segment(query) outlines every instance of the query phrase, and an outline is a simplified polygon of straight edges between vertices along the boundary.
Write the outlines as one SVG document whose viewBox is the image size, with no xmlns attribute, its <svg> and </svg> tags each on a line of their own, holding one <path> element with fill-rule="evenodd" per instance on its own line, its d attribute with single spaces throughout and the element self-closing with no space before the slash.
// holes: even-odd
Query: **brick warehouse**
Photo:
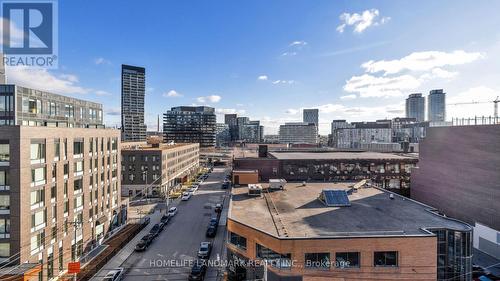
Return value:
<svg viewBox="0 0 500 281">
<path fill-rule="evenodd" d="M 261 197 L 248 196 L 246 187 L 233 187 L 227 226 L 228 231 L 227 244 L 228 259 L 237 265 L 228 267 L 229 280 L 244 280 L 263 277 L 265 269 L 268 273 L 268 280 L 287 280 L 292 281 L 315 280 L 471 280 L 471 258 L 472 229 L 468 224 L 439 215 L 433 208 L 376 187 L 365 187 L 353 190 L 350 183 L 308 183 L 307 185 L 288 183 L 284 191 L 264 192 Z M 348 193 L 349 205 L 333 207 L 327 206 L 317 198 L 325 189 L 344 190 Z M 263 261 L 267 262 L 267 267 L 263 266 Z"/>
<path fill-rule="evenodd" d="M 283 178 L 289 181 L 324 181 L 328 182 L 355 181 L 365 179 L 370 179 L 380 187 L 391 190 L 404 195 L 409 196 L 409 186 L 411 169 L 416 166 L 418 159 L 413 156 L 388 153 L 366 152 L 269 152 L 267 157 L 254 157 L 238 158 L 234 159 L 233 165 L 234 169 L 240 169 L 259 170 L 259 181 L 266 181 L 273 178 Z"/>
</svg>

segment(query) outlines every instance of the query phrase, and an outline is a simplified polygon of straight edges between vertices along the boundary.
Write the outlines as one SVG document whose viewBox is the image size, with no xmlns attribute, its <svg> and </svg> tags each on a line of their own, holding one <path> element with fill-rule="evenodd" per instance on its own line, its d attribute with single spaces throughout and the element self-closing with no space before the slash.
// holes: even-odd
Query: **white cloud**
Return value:
<svg viewBox="0 0 500 281">
<path fill-rule="evenodd" d="M 221 96 L 217 95 L 208 95 L 210 96 L 205 96 L 199 97 L 195 100 L 200 103 L 205 103 L 209 102 L 212 103 L 216 103 L 220 101 L 221 100 Z"/>
<path fill-rule="evenodd" d="M 95 94 L 99 96 L 111 96 L 112 94 L 106 91 L 101 90 L 97 90 L 96 92 L 95 90 Z"/>
<path fill-rule="evenodd" d="M 360 97 L 390 97 L 403 95 L 403 91 L 410 90 L 417 88 L 421 85 L 421 81 L 418 79 L 410 75 L 404 75 L 393 77 L 378 77 L 368 74 L 364 74 L 360 76 L 354 76 L 347 80 L 343 88 L 346 92 L 353 93 L 359 93 Z"/>
<path fill-rule="evenodd" d="M 60 74 L 57 76 L 44 69 L 33 69 L 25 67 L 15 66 L 17 67 L 12 67 L 6 66 L 6 73 L 9 83 L 17 84 L 31 88 L 38 89 L 61 94 L 86 94 L 92 90 L 77 85 L 78 77 L 71 74 Z"/>
<path fill-rule="evenodd" d="M 75 83 L 79 82 L 79 80 L 77 76 L 72 74 L 60 74 L 59 76 L 61 79 L 69 81 Z"/>
<path fill-rule="evenodd" d="M 105 113 L 106 115 L 117 116 L 121 115 L 121 109 L 119 107 L 115 107 L 113 108 L 107 108 L 105 111 Z"/>
<path fill-rule="evenodd" d="M 361 67 L 365 69 L 366 72 L 371 73 L 383 72 L 385 75 L 398 73 L 404 70 L 415 71 L 428 71 L 435 68 L 465 64 L 470 63 L 484 57 L 484 55 L 478 52 L 473 52 L 469 53 L 462 50 L 458 50 L 451 52 L 431 51 L 415 52 L 400 59 L 386 61 L 386 60 L 375 61 L 371 60 L 362 64 Z"/>
<path fill-rule="evenodd" d="M 259 76 L 258 76 L 257 80 L 266 81 L 268 80 L 268 76 L 266 75 L 261 75 Z"/>
<path fill-rule="evenodd" d="M 354 94 L 349 94 L 351 95 L 344 95 L 339 98 L 342 100 L 350 100 L 355 99 L 358 97 Z"/>
<path fill-rule="evenodd" d="M 291 47 L 298 46 L 304 46 L 308 44 L 307 42 L 303 41 L 294 41 L 288 45 Z"/>
<path fill-rule="evenodd" d="M 280 56 L 295 56 L 299 53 L 296 52 L 285 52 Z"/>
<path fill-rule="evenodd" d="M 357 13 L 344 13 L 340 15 L 340 19 L 342 23 L 335 29 L 342 34 L 348 26 L 354 26 L 354 33 L 361 33 L 365 30 L 371 26 L 376 26 L 387 23 L 390 19 L 390 17 L 383 17 L 378 20 L 380 14 L 379 10 L 375 9 L 369 9 L 371 10 L 366 10 L 359 14 Z"/>
<path fill-rule="evenodd" d="M 431 80 L 436 79 L 442 83 L 447 79 L 453 79 L 460 73 L 443 68 L 471 63 L 485 56 L 477 52 L 468 53 L 462 50 L 450 52 L 431 51 L 421 52 L 415 52 L 402 58 L 388 61 L 384 60 L 375 61 L 371 60 L 360 65 L 366 73 L 358 76 L 352 76 L 345 84 L 343 88 L 347 93 L 359 93 L 359 97 L 391 97 L 400 96 L 418 88 L 423 84 Z"/>
<path fill-rule="evenodd" d="M 216 114 L 245 114 L 246 111 L 243 109 L 225 108 L 216 108 L 215 110 Z"/>
<path fill-rule="evenodd" d="M 295 115 L 299 113 L 300 112 L 299 110 L 290 108 L 291 109 L 287 109 L 286 112 L 287 114 L 291 115 Z"/>
<path fill-rule="evenodd" d="M 179 93 L 174 90 L 171 90 L 162 94 L 163 97 L 183 97 L 183 95 Z"/>
<path fill-rule="evenodd" d="M 98 65 L 107 64 L 105 65 L 110 65 L 111 63 L 110 61 L 102 57 L 98 57 L 100 58 L 96 58 L 94 61 L 95 64 Z"/>
<path fill-rule="evenodd" d="M 271 83 L 273 84 L 293 84 L 296 82 L 293 80 L 276 80 Z"/>
<path fill-rule="evenodd" d="M 499 90 L 484 86 L 476 86 L 455 94 L 452 92 L 447 92 L 447 111 L 446 115 L 450 118 L 470 118 L 476 116 L 493 116 L 494 110 L 494 104 L 493 102 L 499 94 Z"/>
<path fill-rule="evenodd" d="M 22 29 L 17 26 L 13 21 L 12 24 L 9 20 L 2 17 L 0 17 L 0 34 L 3 34 L 3 26 L 9 26 L 10 24 L 10 46 L 15 45 L 15 46 L 24 44 L 23 43 L 24 37 L 24 33 Z M 3 36 L 0 36 L 0 45 L 3 45 Z"/>
</svg>

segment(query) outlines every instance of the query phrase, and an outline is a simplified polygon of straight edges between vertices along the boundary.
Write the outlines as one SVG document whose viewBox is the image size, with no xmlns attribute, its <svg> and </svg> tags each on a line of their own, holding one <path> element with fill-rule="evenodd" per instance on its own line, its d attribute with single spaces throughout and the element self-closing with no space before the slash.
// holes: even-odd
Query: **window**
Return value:
<svg viewBox="0 0 500 281">
<path fill-rule="evenodd" d="M 31 113 L 36 114 L 37 112 L 37 105 L 39 101 L 35 100 L 37 99 L 31 99 L 31 97 L 28 101 L 28 112 Z"/>
<path fill-rule="evenodd" d="M 31 143 L 31 162 L 32 164 L 37 163 L 44 163 L 45 161 L 45 143 Z"/>
<path fill-rule="evenodd" d="M 59 139 L 55 139 L 54 142 L 54 159 L 59 160 L 60 156 L 60 141 Z"/>
<path fill-rule="evenodd" d="M 82 155 L 84 151 L 84 143 L 82 139 L 78 140 L 75 140 L 73 143 L 73 153 L 75 157 L 78 156 Z"/>
<path fill-rule="evenodd" d="M 41 247 L 44 245 L 45 236 L 44 232 L 41 232 L 31 237 L 31 250 L 33 251 L 37 251 Z"/>
<path fill-rule="evenodd" d="M 41 185 L 46 183 L 46 169 L 45 167 L 42 167 L 38 168 L 32 169 L 32 186 L 34 186 Z"/>
<path fill-rule="evenodd" d="M 63 259 L 63 247 L 61 246 L 60 248 L 59 246 L 58 255 L 59 253 L 58 258 L 58 263 L 59 271 L 62 271 L 64 266 Z"/>
<path fill-rule="evenodd" d="M 53 205 L 52 208 L 52 219 L 55 220 L 57 219 L 57 205 Z"/>
<path fill-rule="evenodd" d="M 67 152 L 68 154 L 67 147 L 67 139 L 64 139 L 63 146 L 63 155 L 64 159 L 67 159 Z"/>
<path fill-rule="evenodd" d="M 0 210 L 10 210 L 10 195 L 0 195 Z"/>
<path fill-rule="evenodd" d="M 82 196 L 78 196 L 74 198 L 74 207 L 75 209 L 83 206 L 84 202 L 83 194 Z"/>
<path fill-rule="evenodd" d="M 336 257 L 335 266 L 338 268 L 342 268 L 359 267 L 360 265 L 360 253 L 358 252 L 338 252 L 337 254 L 336 252 Z"/>
<path fill-rule="evenodd" d="M 31 207 L 37 204 L 40 206 L 42 206 L 45 199 L 45 190 L 43 189 L 39 189 L 41 190 L 37 190 L 31 191 L 30 198 Z"/>
<path fill-rule="evenodd" d="M 9 238 L 10 230 L 10 219 L 6 218 L 0 218 L 0 238 Z"/>
<path fill-rule="evenodd" d="M 74 162 L 74 173 L 78 175 L 84 174 L 83 173 L 84 161 L 77 161 L 79 162 Z"/>
<path fill-rule="evenodd" d="M 278 268 L 291 268 L 291 254 L 287 253 L 288 254 L 281 254 L 274 251 L 257 243 L 256 246 L 256 254 L 257 258 L 262 259 L 271 264 L 271 266 Z"/>
<path fill-rule="evenodd" d="M 305 256 L 305 266 L 306 268 L 327 269 L 330 267 L 330 254 L 328 253 L 306 253 Z"/>
<path fill-rule="evenodd" d="M 9 170 L 0 170 L 0 190 L 8 190 L 10 185 L 9 178 Z"/>
<path fill-rule="evenodd" d="M 398 265 L 398 252 L 396 251 L 385 251 L 381 252 L 374 252 L 374 266 L 379 267 L 397 267 Z"/>
<path fill-rule="evenodd" d="M 8 242 L 6 243 L 0 243 L 0 258 L 7 259 L 10 257 L 10 243 Z"/>
<path fill-rule="evenodd" d="M 9 147 L 9 143 L 0 143 L 0 162 L 9 162 L 10 160 L 10 154 Z"/>
<path fill-rule="evenodd" d="M 74 190 L 75 192 L 80 191 L 83 189 L 83 180 L 81 179 L 76 179 L 78 180 L 74 180 Z"/>
<path fill-rule="evenodd" d="M 69 164 L 67 163 L 64 164 L 64 168 L 63 171 L 64 169 L 64 174 L 65 178 L 67 178 L 69 173 Z"/>
<path fill-rule="evenodd" d="M 49 105 L 49 115 L 52 116 L 56 116 L 57 114 L 57 107 L 55 102 L 50 102 Z"/>
<path fill-rule="evenodd" d="M 41 225 L 46 223 L 46 210 L 41 210 L 31 215 L 32 216 L 32 220 L 31 227 L 33 228 Z"/>
<path fill-rule="evenodd" d="M 229 232 L 230 239 L 229 237 L 229 239 L 230 243 L 244 250 L 246 250 L 246 238 L 239 235 L 235 233 L 231 232 Z"/>
<path fill-rule="evenodd" d="M 64 213 L 68 213 L 69 211 L 69 202 L 67 199 L 64 203 Z"/>
</svg>

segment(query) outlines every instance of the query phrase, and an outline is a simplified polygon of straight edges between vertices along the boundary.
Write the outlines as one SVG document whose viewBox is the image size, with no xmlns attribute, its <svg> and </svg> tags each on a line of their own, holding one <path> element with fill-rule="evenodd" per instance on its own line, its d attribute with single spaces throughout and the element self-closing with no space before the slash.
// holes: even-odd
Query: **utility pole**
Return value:
<svg viewBox="0 0 500 281">
<path fill-rule="evenodd" d="M 65 223 L 70 224 L 73 226 L 74 232 L 74 249 L 73 262 L 77 262 L 77 254 L 78 250 L 77 239 L 77 229 L 79 225 L 82 225 L 82 222 L 76 220 L 71 222 L 67 222 Z M 73 280 L 76 281 L 77 279 L 77 273 L 74 273 Z"/>
</svg>

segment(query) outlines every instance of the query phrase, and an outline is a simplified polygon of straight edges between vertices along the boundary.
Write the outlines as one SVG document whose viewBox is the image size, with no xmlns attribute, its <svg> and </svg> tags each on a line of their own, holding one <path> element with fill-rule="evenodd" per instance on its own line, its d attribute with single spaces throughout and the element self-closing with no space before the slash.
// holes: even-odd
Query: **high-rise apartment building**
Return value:
<svg viewBox="0 0 500 281">
<path fill-rule="evenodd" d="M 146 141 L 146 126 L 144 120 L 144 110 L 145 88 L 145 68 L 127 65 L 122 65 L 121 111 L 121 120 L 122 140 L 127 141 Z"/>
<path fill-rule="evenodd" d="M 303 122 L 308 123 L 314 123 L 317 127 L 319 124 L 319 110 L 317 109 L 303 109 Z"/>
<path fill-rule="evenodd" d="M 415 118 L 417 122 L 421 122 L 425 121 L 425 97 L 423 97 L 421 93 L 413 93 L 415 94 L 410 94 L 406 100 L 406 117 L 409 118 Z"/>
<path fill-rule="evenodd" d="M 216 126 L 216 145 L 217 147 L 221 147 L 228 146 L 231 140 L 229 125 L 224 123 L 217 123 Z"/>
<path fill-rule="evenodd" d="M 37 90 L 11 84 L 0 84 L 0 126 L 5 125 L 39 126 L 54 127 L 96 128 L 103 127 L 103 113 L 101 104 L 68 97 L 44 91 Z"/>
<path fill-rule="evenodd" d="M 279 139 L 280 143 L 310 144 L 318 144 L 318 127 L 314 123 L 296 122 L 292 122 L 290 123 L 285 123 L 284 125 L 280 125 L 279 130 Z"/>
<path fill-rule="evenodd" d="M 230 138 L 231 141 L 235 141 L 238 140 L 238 133 L 237 118 L 237 114 L 225 114 L 224 118 L 224 122 L 227 126 L 228 125 L 229 130 Z"/>
<path fill-rule="evenodd" d="M 431 90 L 428 96 L 428 121 L 433 122 L 442 122 L 446 121 L 446 93 L 441 89 L 437 89 L 435 90 Z"/>
<path fill-rule="evenodd" d="M 199 143 L 201 147 L 213 147 L 216 143 L 216 119 L 215 110 L 213 107 L 201 106 L 181 106 L 172 108 L 164 114 L 163 132 L 164 136 L 164 141 L 168 142 L 172 141 L 178 143 Z"/>
<path fill-rule="evenodd" d="M 126 220 L 126 206 L 122 206 L 120 192 L 120 130 L 104 129 L 102 123 L 102 106 L 53 94 L 10 85 L 0 85 L 2 92 L 0 99 L 8 100 L 8 111 L 3 111 L 3 116 L 9 116 L 13 109 L 16 113 L 14 118 L 0 126 L 0 263 L 7 264 L 18 277 L 26 277 L 28 269 L 32 274 L 35 267 L 31 268 L 27 265 L 42 265 L 37 267 L 44 280 L 54 278 L 66 271 L 68 262 L 78 259 L 94 246 L 98 245 L 104 236 Z"/>
</svg>

